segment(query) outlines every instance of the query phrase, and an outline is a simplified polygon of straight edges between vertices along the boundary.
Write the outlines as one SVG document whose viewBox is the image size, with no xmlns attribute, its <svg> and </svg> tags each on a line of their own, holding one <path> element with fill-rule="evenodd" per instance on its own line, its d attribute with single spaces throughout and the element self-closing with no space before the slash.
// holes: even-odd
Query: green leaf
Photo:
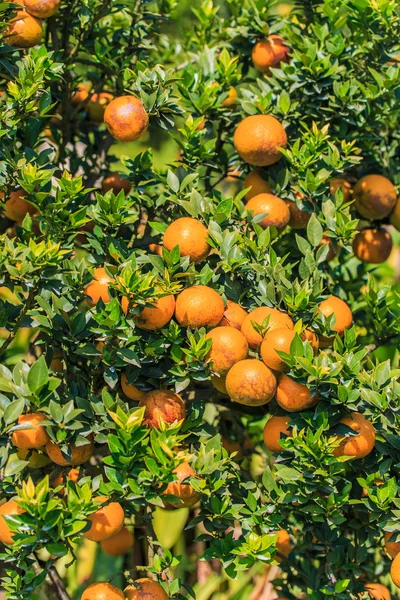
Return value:
<svg viewBox="0 0 400 600">
<path fill-rule="evenodd" d="M 49 374 L 48 370 L 44 356 L 41 356 L 33 365 L 30 369 L 28 374 L 27 381 L 28 386 L 31 392 L 34 394 L 44 385 L 46 384 L 49 378 Z"/>
</svg>

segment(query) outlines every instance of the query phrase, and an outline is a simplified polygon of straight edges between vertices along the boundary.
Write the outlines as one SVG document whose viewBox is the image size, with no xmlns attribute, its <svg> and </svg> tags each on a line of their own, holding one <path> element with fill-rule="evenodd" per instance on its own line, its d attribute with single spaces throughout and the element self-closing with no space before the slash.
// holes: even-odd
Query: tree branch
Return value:
<svg viewBox="0 0 400 600">
<path fill-rule="evenodd" d="M 58 600 L 70 600 L 70 596 L 67 592 L 63 582 L 54 566 L 52 566 L 48 571 L 48 575 L 56 591 L 57 596 Z"/>
</svg>

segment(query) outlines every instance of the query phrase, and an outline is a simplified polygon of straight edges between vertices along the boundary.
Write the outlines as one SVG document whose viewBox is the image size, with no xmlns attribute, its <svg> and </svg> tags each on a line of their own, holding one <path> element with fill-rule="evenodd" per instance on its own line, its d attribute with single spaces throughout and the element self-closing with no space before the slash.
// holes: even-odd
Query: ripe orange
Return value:
<svg viewBox="0 0 400 600">
<path fill-rule="evenodd" d="M 15 500 L 10 500 L 3 504 L 0 508 L 0 542 L 7 545 L 12 545 L 13 541 L 12 539 L 15 534 L 10 529 L 6 521 L 3 516 L 19 515 L 25 512 L 19 505 Z"/>
<path fill-rule="evenodd" d="M 14 431 L 12 435 L 12 444 L 18 448 L 25 449 L 38 449 L 45 445 L 50 439 L 46 429 L 41 423 L 47 420 L 47 416 L 40 412 L 39 412 L 22 415 L 18 418 L 18 425 L 23 425 L 28 428 Z"/>
<path fill-rule="evenodd" d="M 375 600 L 391 600 L 391 595 L 389 589 L 385 586 L 379 583 L 366 583 L 364 587 L 366 591 L 371 598 Z M 361 593 L 360 596 L 361 598 Z"/>
<path fill-rule="evenodd" d="M 344 333 L 345 329 L 351 327 L 353 319 L 352 313 L 347 303 L 342 300 L 338 297 L 332 295 L 326 300 L 320 303 L 317 310 L 326 317 L 328 317 L 333 314 L 335 315 L 335 323 L 332 327 L 332 330 L 339 334 L 341 337 Z M 329 346 L 333 339 L 329 337 L 320 336 L 320 346 L 325 347 Z"/>
<path fill-rule="evenodd" d="M 352 413 L 342 418 L 340 422 L 349 427 L 359 435 L 353 436 L 338 436 L 338 439 L 342 440 L 339 446 L 335 449 L 333 453 L 335 457 L 348 456 L 355 458 L 362 458 L 368 455 L 374 449 L 375 443 L 375 430 L 371 422 L 360 413 L 356 412 L 352 412 Z"/>
<path fill-rule="evenodd" d="M 103 267 L 99 267 L 94 270 L 94 278 L 92 282 L 85 288 L 84 292 L 90 299 L 92 305 L 96 305 L 100 299 L 105 303 L 109 303 L 111 299 L 109 293 L 109 283 L 114 280 L 107 275 L 106 271 Z"/>
<path fill-rule="evenodd" d="M 22 190 L 11 191 L 9 198 L 5 203 L 5 207 L 4 214 L 8 219 L 15 221 L 20 226 L 27 213 L 32 216 L 36 213 L 36 208 L 24 199 L 26 192 Z M 0 199 L 4 199 L 4 194 L 0 192 Z"/>
<path fill-rule="evenodd" d="M 270 186 L 266 180 L 262 176 L 259 170 L 254 170 L 249 172 L 244 181 L 243 186 L 244 189 L 251 187 L 251 189 L 246 193 L 245 197 L 248 201 L 255 196 L 264 193 L 272 193 Z"/>
<path fill-rule="evenodd" d="M 282 451 L 282 448 L 279 443 L 279 440 L 282 439 L 282 433 L 286 436 L 291 436 L 291 429 L 287 426 L 290 421 L 290 417 L 284 416 L 272 416 L 267 422 L 264 428 L 263 436 L 266 447 L 272 452 L 276 453 Z"/>
<path fill-rule="evenodd" d="M 400 542 L 398 541 L 390 541 L 391 539 L 396 540 L 397 535 L 398 537 L 398 532 L 385 532 L 384 537 L 385 542 L 384 547 L 387 553 L 393 558 L 395 558 L 400 551 Z"/>
<path fill-rule="evenodd" d="M 171 424 L 176 421 L 180 421 L 186 419 L 186 412 L 185 403 L 179 395 L 171 391 L 165 390 L 153 390 L 146 393 L 139 403 L 140 406 L 145 406 L 145 411 L 143 423 L 151 427 L 159 428 L 159 420 L 165 421 L 167 424 Z"/>
<path fill-rule="evenodd" d="M 219 392 L 223 394 L 228 395 L 228 393 L 226 387 L 226 376 L 211 375 L 211 382 L 214 388 L 218 390 Z"/>
<path fill-rule="evenodd" d="M 283 557 L 287 558 L 292 550 L 293 546 L 291 542 L 290 536 L 287 530 L 281 528 L 279 531 L 272 533 L 278 534 L 278 537 L 276 545 L 277 553 L 282 556 L 276 558 L 277 562 L 281 562 Z"/>
<path fill-rule="evenodd" d="M 367 263 L 378 264 L 384 262 L 389 258 L 393 245 L 390 233 L 384 229 L 372 228 L 368 228 L 358 232 L 353 241 L 353 250 L 356 257 L 360 260 Z"/>
<path fill-rule="evenodd" d="M 222 106 L 226 107 L 227 108 L 232 108 L 236 105 L 238 97 L 238 95 L 237 90 L 233 87 L 231 85 L 228 91 L 228 95 L 222 102 Z"/>
<path fill-rule="evenodd" d="M 285 45 L 284 39 L 277 35 L 270 35 L 267 39 L 257 42 L 252 49 L 252 61 L 255 68 L 263 73 L 268 73 L 271 67 L 278 67 L 281 62 L 288 62 L 289 58 L 288 55 L 290 51 L 289 47 Z"/>
<path fill-rule="evenodd" d="M 342 190 L 344 202 L 351 202 L 353 195 L 353 190 L 351 184 L 345 177 L 339 176 L 331 179 L 329 183 L 330 183 L 330 192 L 333 197 L 335 195 L 339 188 Z"/>
<path fill-rule="evenodd" d="M 121 378 L 121 387 L 124 394 L 129 398 L 136 401 L 141 400 L 145 396 L 145 392 L 140 390 L 133 384 L 128 383 L 126 372 L 123 372 Z"/>
<path fill-rule="evenodd" d="M 301 334 L 300 338 L 301 337 L 303 341 L 309 341 L 310 344 L 314 352 L 314 354 L 318 351 L 319 347 L 319 339 L 317 335 L 312 331 L 309 329 L 305 329 Z"/>
<path fill-rule="evenodd" d="M 103 506 L 98 510 L 89 516 L 88 519 L 92 524 L 90 529 L 82 535 L 92 541 L 100 542 L 110 537 L 120 531 L 124 523 L 124 512 L 122 506 L 117 502 L 111 502 Z M 92 500 L 96 503 L 103 503 L 107 502 L 108 498 L 103 496 L 100 496 Z"/>
<path fill-rule="evenodd" d="M 93 94 L 90 99 L 86 106 L 86 111 L 90 120 L 96 123 L 101 123 L 104 117 L 106 108 L 110 105 L 114 98 L 112 94 L 106 92 L 102 92 Z"/>
<path fill-rule="evenodd" d="M 123 526 L 121 530 L 115 534 L 101 542 L 101 548 L 104 553 L 110 556 L 120 556 L 128 553 L 134 544 L 134 537 L 130 530 L 127 527 Z"/>
<path fill-rule="evenodd" d="M 396 230 L 400 231 L 400 197 L 396 202 L 395 206 L 393 210 L 390 215 L 390 222 Z"/>
<path fill-rule="evenodd" d="M 126 600 L 168 600 L 168 596 L 160 584 L 148 578 L 140 578 L 135 581 L 134 584 L 125 588 L 124 592 Z M 109 600 L 108 598 L 103 600 Z"/>
<path fill-rule="evenodd" d="M 122 96 L 113 100 L 107 107 L 104 114 L 104 121 L 108 130 L 115 139 L 121 142 L 128 142 L 136 140 L 146 132 L 149 124 L 149 118 L 140 99 L 132 96 Z"/>
<path fill-rule="evenodd" d="M 287 365 L 277 353 L 278 352 L 283 352 L 290 355 L 290 346 L 295 336 L 295 332 L 286 328 L 280 328 L 267 332 L 261 345 L 260 351 L 263 362 L 271 369 L 281 372 L 288 369 Z"/>
<path fill-rule="evenodd" d="M 244 320 L 247 315 L 247 313 L 238 303 L 228 300 L 225 308 L 224 315 L 219 324 L 219 326 L 230 326 L 236 329 L 240 330 L 242 324 Z"/>
<path fill-rule="evenodd" d="M 336 256 L 337 254 L 337 249 L 336 251 L 333 245 L 332 238 L 331 238 L 324 234 L 319 245 L 320 247 L 324 244 L 328 244 L 329 249 L 325 260 L 328 262 L 332 261 Z"/>
<path fill-rule="evenodd" d="M 400 587 L 400 554 L 398 554 L 394 559 L 391 566 L 390 573 L 393 582 L 399 589 Z"/>
<path fill-rule="evenodd" d="M 70 456 L 66 457 L 62 452 L 59 446 L 53 442 L 49 441 L 46 445 L 46 451 L 52 462 L 61 466 L 66 466 L 71 465 L 76 466 L 84 463 L 89 460 L 93 453 L 94 445 L 93 435 L 86 438 L 88 443 L 80 446 L 72 446 L 68 444 L 70 451 Z"/>
<path fill-rule="evenodd" d="M 30 48 L 40 43 L 42 39 L 43 31 L 42 26 L 40 21 L 25 11 L 17 11 L 16 16 L 12 19 L 11 19 L 6 33 L 3 40 L 11 46 L 19 48 Z"/>
<path fill-rule="evenodd" d="M 256 359 L 246 359 L 236 363 L 229 371 L 226 377 L 226 387 L 228 394 L 233 401 L 244 405 L 255 406 L 263 405 L 269 402 L 275 394 L 276 388 L 276 379 L 273 373 L 263 362 Z"/>
<path fill-rule="evenodd" d="M 272 194 L 260 194 L 250 199 L 245 206 L 245 209 L 250 211 L 253 213 L 253 217 L 259 215 L 266 215 L 262 220 L 256 223 L 264 229 L 271 226 L 275 226 L 278 230 L 282 231 L 287 225 L 290 219 L 290 211 L 288 206 L 283 200 Z"/>
<path fill-rule="evenodd" d="M 282 328 L 293 329 L 294 325 L 292 319 L 285 313 L 273 308 L 267 307 L 258 307 L 250 312 L 243 321 L 241 331 L 246 338 L 251 349 L 257 349 L 261 343 L 263 338 L 259 333 L 258 334 L 251 323 L 254 322 L 261 326 L 267 317 L 269 317 L 268 327 L 267 330 L 271 331 L 275 329 Z"/>
<path fill-rule="evenodd" d="M 61 0 L 24 0 L 24 5 L 27 11 L 33 16 L 39 19 L 46 19 L 52 16 L 57 13 L 59 9 L 61 4 Z"/>
<path fill-rule="evenodd" d="M 76 92 L 75 90 L 71 96 L 71 97 L 70 101 L 73 106 L 77 106 L 84 102 L 88 97 L 89 95 L 90 90 L 89 86 L 83 83 L 78 83 L 76 87 Z"/>
<path fill-rule="evenodd" d="M 64 484 L 65 480 L 65 474 L 62 470 L 51 480 L 51 484 L 53 488 L 55 488 L 59 486 Z M 71 468 L 66 475 L 67 478 L 76 483 L 78 481 L 80 473 L 78 469 L 72 468 Z"/>
<path fill-rule="evenodd" d="M 162 246 L 158 244 L 149 244 L 149 248 L 150 252 L 151 252 L 158 255 L 158 256 L 162 256 Z"/>
<path fill-rule="evenodd" d="M 314 393 L 313 397 L 310 390 L 306 385 L 301 384 L 284 374 L 281 374 L 279 378 L 276 393 L 276 399 L 279 406 L 288 412 L 299 412 L 314 407 L 319 401 L 319 395 Z"/>
<path fill-rule="evenodd" d="M 238 153 L 243 160 L 248 163 L 255 166 L 266 166 L 271 165 L 279 161 L 282 155 L 278 147 L 284 148 L 287 144 L 287 138 L 285 130 L 277 119 L 270 115 L 253 115 L 245 118 L 237 127 L 234 134 L 234 145 Z"/>
<path fill-rule="evenodd" d="M 289 220 L 289 226 L 293 229 L 302 229 L 306 227 L 311 217 L 311 213 L 308 212 L 299 208 L 296 202 L 287 200 L 286 205 L 288 206 L 290 215 Z"/>
<path fill-rule="evenodd" d="M 169 483 L 168 484 L 165 490 L 161 495 L 173 495 L 180 499 L 177 501 L 168 501 L 166 504 L 175 508 L 190 507 L 197 503 L 201 499 L 201 494 L 192 487 L 189 482 L 184 482 L 187 478 L 196 476 L 196 474 L 188 462 L 183 462 L 175 468 L 173 472 L 176 474 L 177 481 Z"/>
<path fill-rule="evenodd" d="M 163 243 L 164 247 L 170 252 L 175 246 L 179 246 L 180 254 L 181 257 L 190 256 L 190 262 L 199 263 L 206 259 L 211 250 L 211 246 L 207 243 L 208 232 L 205 226 L 199 220 L 189 217 L 183 217 L 172 222 L 167 228 L 164 234 Z"/>
<path fill-rule="evenodd" d="M 81 597 L 81 600 L 125 600 L 125 596 L 123 592 L 117 587 L 107 582 L 103 582 L 101 583 L 95 583 L 88 586 L 84 591 Z"/>
<path fill-rule="evenodd" d="M 134 319 L 137 326 L 142 329 L 153 331 L 161 329 L 170 321 L 174 314 L 175 308 L 175 299 L 173 295 L 169 295 L 158 298 L 155 302 L 154 306 L 145 307 L 142 312 L 135 316 Z"/>
<path fill-rule="evenodd" d="M 197 285 L 185 289 L 177 296 L 175 310 L 175 316 L 179 326 L 192 328 L 209 327 L 217 326 L 224 314 L 224 303 L 221 296 L 213 289 L 207 286 L 201 285 Z"/>
<path fill-rule="evenodd" d="M 219 326 L 212 330 L 207 334 L 206 339 L 212 339 L 212 345 L 207 357 L 211 364 L 212 371 L 220 375 L 226 375 L 230 368 L 238 361 L 247 358 L 248 352 L 248 344 L 246 338 L 241 332 L 234 328 L 229 326 Z"/>
<path fill-rule="evenodd" d="M 111 189 L 116 196 L 122 189 L 127 195 L 132 187 L 130 182 L 127 178 L 122 178 L 118 172 L 114 172 L 105 177 L 102 183 L 102 192 L 105 193 Z"/>
<path fill-rule="evenodd" d="M 396 190 L 393 184 L 387 178 L 380 175 L 367 175 L 358 181 L 354 188 L 355 207 L 359 214 L 364 217 L 371 220 L 382 219 L 389 215 L 396 203 L 397 197 Z"/>
</svg>

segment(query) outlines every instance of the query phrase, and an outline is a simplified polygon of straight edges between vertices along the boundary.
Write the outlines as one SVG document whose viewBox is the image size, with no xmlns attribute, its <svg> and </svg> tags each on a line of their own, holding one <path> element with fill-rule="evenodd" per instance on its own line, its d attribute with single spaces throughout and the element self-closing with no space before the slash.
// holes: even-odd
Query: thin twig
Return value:
<svg viewBox="0 0 400 600">
<path fill-rule="evenodd" d="M 63 582 L 54 566 L 52 566 L 48 571 L 49 577 L 55 589 L 57 594 L 58 600 L 70 600 L 70 596 L 67 592 Z"/>
</svg>

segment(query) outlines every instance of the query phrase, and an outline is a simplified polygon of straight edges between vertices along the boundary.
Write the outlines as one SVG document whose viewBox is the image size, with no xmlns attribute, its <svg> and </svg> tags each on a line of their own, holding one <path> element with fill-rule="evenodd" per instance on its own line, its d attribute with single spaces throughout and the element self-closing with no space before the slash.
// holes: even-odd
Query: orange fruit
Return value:
<svg viewBox="0 0 400 600">
<path fill-rule="evenodd" d="M 226 107 L 227 108 L 232 108 L 236 105 L 238 96 L 237 90 L 232 86 L 230 86 L 228 90 L 228 94 L 226 98 L 222 101 L 222 106 Z M 210 87 L 219 87 L 219 83 L 217 82 L 213 82 Z"/>
<path fill-rule="evenodd" d="M 277 353 L 278 352 L 283 352 L 290 355 L 290 346 L 295 336 L 295 332 L 287 328 L 280 328 L 267 332 L 261 344 L 260 352 L 263 362 L 271 369 L 281 372 L 288 369 L 287 365 Z"/>
<path fill-rule="evenodd" d="M 330 183 L 330 192 L 332 196 L 336 196 L 335 195 L 339 188 L 342 190 L 344 202 L 351 202 L 353 195 L 353 191 L 351 183 L 344 177 L 339 176 L 331 179 L 329 183 Z"/>
<path fill-rule="evenodd" d="M 360 260 L 367 263 L 378 264 L 384 262 L 389 258 L 393 245 L 390 233 L 384 229 L 376 228 L 367 228 L 358 232 L 353 241 L 353 250 L 356 257 Z"/>
<path fill-rule="evenodd" d="M 16 190 L 11 192 L 7 201 L 6 199 L 5 206 L 4 215 L 9 219 L 14 221 L 21 225 L 23 220 L 27 213 L 34 215 L 37 209 L 24 199 L 26 192 L 22 190 Z M 0 199 L 4 199 L 4 194 L 0 192 Z"/>
<path fill-rule="evenodd" d="M 82 83 L 78 83 L 76 87 L 76 92 L 75 90 L 71 96 L 71 97 L 70 101 L 73 106 L 77 106 L 84 102 L 88 97 L 89 96 L 90 88 L 86 84 Z"/>
<path fill-rule="evenodd" d="M 90 120 L 97 123 L 101 123 L 104 117 L 106 108 L 110 105 L 114 98 L 112 94 L 105 92 L 100 92 L 92 95 L 89 101 L 86 106 L 86 111 Z"/>
<path fill-rule="evenodd" d="M 25 11 L 17 11 L 16 16 L 12 19 L 11 19 L 6 33 L 4 37 L 4 41 L 11 46 L 19 48 L 30 48 L 40 43 L 42 39 L 43 31 L 42 26 L 40 21 Z"/>
<path fill-rule="evenodd" d="M 199 220 L 189 217 L 184 217 L 176 220 L 169 225 L 164 233 L 163 244 L 166 249 L 170 252 L 175 246 L 179 247 L 181 257 L 190 256 L 190 262 L 199 263 L 206 259 L 210 252 L 211 248 L 207 241 L 208 233 L 207 229 Z"/>
<path fill-rule="evenodd" d="M 375 430 L 371 422 L 360 413 L 356 412 L 352 412 L 352 413 L 342 418 L 340 422 L 349 427 L 359 435 L 353 436 L 337 436 L 341 441 L 340 445 L 336 448 L 333 453 L 335 457 L 348 456 L 355 458 L 362 458 L 368 455 L 374 449 L 375 443 Z"/>
<path fill-rule="evenodd" d="M 180 421 L 186 419 L 186 412 L 185 403 L 179 395 L 171 391 L 165 390 L 153 390 L 146 393 L 144 397 L 140 400 L 139 405 L 145 407 L 144 419 L 143 423 L 151 427 L 159 428 L 159 421 L 160 419 L 168 424 L 172 424 L 176 421 Z"/>
<path fill-rule="evenodd" d="M 112 172 L 106 177 L 104 179 L 102 183 L 102 191 L 104 194 L 111 189 L 116 196 L 122 189 L 127 195 L 131 189 L 131 184 L 129 180 L 125 178 L 121 178 L 120 174 L 116 172 Z"/>
<path fill-rule="evenodd" d="M 123 372 L 121 378 L 121 387 L 124 394 L 129 398 L 136 401 L 141 400 L 145 396 L 145 392 L 140 390 L 133 384 L 128 383 L 126 372 Z"/>
<path fill-rule="evenodd" d="M 278 147 L 286 148 L 287 142 L 287 138 L 285 130 L 277 119 L 270 115 L 255 115 L 249 116 L 242 120 L 236 129 L 234 135 L 234 145 L 241 158 L 247 163 L 256 166 L 269 166 L 279 161 L 282 155 Z"/>
<path fill-rule="evenodd" d="M 4 504 L 0 506 L 0 542 L 7 545 L 12 545 L 13 541 L 12 539 L 15 533 L 11 531 L 6 521 L 3 517 L 4 516 L 19 515 L 25 512 L 19 505 L 15 500 L 9 500 Z"/>
<path fill-rule="evenodd" d="M 226 387 L 226 376 L 211 375 L 211 382 L 214 388 L 221 393 L 224 394 L 228 395 L 228 393 Z"/>
<path fill-rule="evenodd" d="M 335 258 L 337 254 L 337 250 L 334 249 L 333 243 L 331 238 L 324 234 L 319 245 L 320 247 L 324 244 L 328 244 L 329 249 L 325 261 L 329 262 Z"/>
<path fill-rule="evenodd" d="M 81 600 L 125 600 L 125 596 L 121 589 L 107 582 L 100 583 L 95 583 L 88 586 L 84 591 L 81 597 Z"/>
<path fill-rule="evenodd" d="M 128 142 L 136 140 L 146 132 L 149 124 L 149 118 L 140 99 L 132 96 L 122 96 L 113 100 L 107 107 L 104 114 L 104 121 L 109 132 L 115 139 L 121 142 Z"/>
<path fill-rule="evenodd" d="M 265 445 L 270 451 L 275 453 L 280 452 L 283 450 L 279 443 L 279 440 L 282 439 L 282 433 L 286 436 L 291 436 L 291 429 L 287 426 L 290 421 L 290 417 L 284 416 L 272 416 L 267 422 L 264 428 L 263 436 Z"/>
<path fill-rule="evenodd" d="M 239 330 L 241 329 L 241 326 L 244 320 L 247 315 L 247 313 L 238 303 L 228 300 L 225 308 L 224 315 L 220 322 L 219 321 L 219 326 L 229 326 Z"/>
<path fill-rule="evenodd" d="M 124 523 L 124 512 L 122 506 L 117 502 L 110 502 L 89 516 L 88 519 L 92 524 L 90 529 L 83 534 L 84 537 L 92 541 L 100 542 L 110 537 L 120 531 Z M 102 503 L 107 502 L 108 498 L 103 496 L 99 496 L 93 500 L 96 503 Z"/>
<path fill-rule="evenodd" d="M 400 197 L 396 202 L 396 203 L 393 210 L 390 214 L 390 222 L 396 230 L 400 231 Z"/>
<path fill-rule="evenodd" d="M 273 308 L 267 307 L 258 307 L 250 312 L 243 321 L 241 331 L 246 338 L 251 349 L 257 349 L 261 343 L 263 338 L 259 333 L 257 333 L 252 324 L 253 322 L 261 326 L 268 316 L 269 320 L 267 330 L 271 331 L 275 329 L 282 328 L 293 329 L 294 325 L 292 319 L 285 313 Z"/>
<path fill-rule="evenodd" d="M 57 13 L 59 9 L 61 4 L 61 0 L 24 0 L 24 5 L 27 11 L 33 16 L 39 19 L 46 19 L 52 16 Z"/>
<path fill-rule="evenodd" d="M 281 555 L 276 557 L 277 562 L 281 562 L 283 557 L 288 557 L 293 548 L 291 541 L 290 536 L 287 530 L 281 528 L 278 532 L 273 532 L 274 534 L 278 534 L 278 538 L 276 544 L 276 549 L 278 554 Z"/>
<path fill-rule="evenodd" d="M 125 588 L 124 592 L 126 600 L 168 600 L 168 596 L 160 584 L 148 578 L 140 578 L 135 581 L 134 584 Z"/>
<path fill-rule="evenodd" d="M 38 449 L 45 445 L 50 439 L 46 429 L 41 423 L 47 420 L 47 416 L 40 412 L 39 412 L 22 415 L 18 418 L 18 425 L 23 425 L 27 427 L 26 429 L 17 430 L 12 433 L 12 444 L 18 448 L 25 449 Z"/>
<path fill-rule="evenodd" d="M 174 469 L 173 473 L 176 474 L 177 481 L 168 483 L 166 489 L 162 492 L 161 496 L 166 495 L 173 495 L 180 499 L 177 501 L 168 501 L 166 504 L 175 508 L 191 507 L 199 501 L 202 495 L 194 489 L 190 484 L 191 483 L 185 481 L 187 478 L 196 476 L 196 474 L 188 462 L 183 462 Z"/>
<path fill-rule="evenodd" d="M 400 587 L 400 554 L 398 554 L 394 559 L 391 566 L 390 573 L 393 582 L 399 589 Z"/>
<path fill-rule="evenodd" d="M 255 196 L 264 193 L 272 193 L 270 186 L 266 180 L 263 177 L 259 170 L 254 170 L 249 172 L 244 181 L 243 186 L 244 189 L 251 187 L 251 189 L 246 193 L 245 197 L 248 201 Z"/>
<path fill-rule="evenodd" d="M 277 35 L 271 35 L 264 40 L 259 41 L 253 46 L 252 53 L 252 61 L 255 68 L 263 73 L 268 73 L 271 67 L 278 67 L 281 62 L 288 62 L 289 58 L 288 55 L 290 51 L 289 47 L 285 45 L 284 39 Z"/>
<path fill-rule="evenodd" d="M 385 586 L 379 583 L 366 583 L 364 587 L 366 591 L 370 597 L 375 600 L 391 600 L 391 595 L 389 589 Z"/>
<path fill-rule="evenodd" d="M 276 393 L 276 399 L 279 406 L 288 412 L 299 412 L 314 407 L 319 401 L 319 395 L 315 393 L 312 397 L 311 391 L 307 386 L 297 382 L 285 374 L 281 374 L 279 378 Z"/>
<path fill-rule="evenodd" d="M 149 244 L 149 248 L 150 252 L 151 252 L 158 255 L 158 256 L 162 256 L 162 246 L 158 244 Z"/>
<path fill-rule="evenodd" d="M 291 201 L 287 200 L 286 204 L 289 209 L 289 226 L 293 229 L 302 229 L 306 227 L 311 217 L 311 213 L 300 209 L 295 201 Z"/>
<path fill-rule="evenodd" d="M 134 316 L 135 323 L 140 328 L 145 330 L 154 331 L 163 328 L 170 321 L 174 314 L 175 308 L 175 299 L 173 295 L 169 295 L 158 298 L 155 302 L 153 306 L 145 307 L 139 314 Z M 126 301 L 124 297 L 125 303 L 126 305 Z"/>
<path fill-rule="evenodd" d="M 239 361 L 247 358 L 248 352 L 248 344 L 246 338 L 241 332 L 234 328 L 229 326 L 219 326 L 212 330 L 206 335 L 206 339 L 212 339 L 212 345 L 207 357 L 211 364 L 212 371 L 220 375 L 226 375 L 230 368 Z"/>
<path fill-rule="evenodd" d="M 17 452 L 18 458 L 21 460 L 29 462 L 27 466 L 30 469 L 38 469 L 51 464 L 51 461 L 45 452 L 45 448 L 40 448 L 39 451 L 35 450 L 31 451 L 23 448 L 19 448 Z"/>
<path fill-rule="evenodd" d="M 253 216 L 261 215 L 265 215 L 264 219 L 256 221 L 258 222 L 256 223 L 264 229 L 271 226 L 275 226 L 278 230 L 282 231 L 287 225 L 290 219 L 290 211 L 287 204 L 283 200 L 272 194 L 265 193 L 252 197 L 245 206 L 245 209 L 252 212 Z"/>
<path fill-rule="evenodd" d="M 352 313 L 347 303 L 338 297 L 332 295 L 326 300 L 320 303 L 317 310 L 326 317 L 328 317 L 333 314 L 335 315 L 335 323 L 332 327 L 332 330 L 342 336 L 344 333 L 345 329 L 351 327 L 353 319 Z M 320 347 L 328 347 L 332 343 L 332 338 L 327 338 L 323 336 L 320 336 Z"/>
<path fill-rule="evenodd" d="M 72 446 L 68 444 L 70 451 L 69 457 L 66 457 L 62 452 L 59 446 L 53 442 L 49 441 L 46 445 L 46 451 L 52 462 L 61 466 L 66 466 L 71 465 L 76 466 L 87 462 L 93 454 L 94 445 L 93 436 L 86 438 L 88 443 L 80 446 Z"/>
<path fill-rule="evenodd" d="M 221 296 L 213 289 L 207 286 L 201 285 L 197 285 L 185 289 L 177 296 L 175 310 L 175 317 L 179 325 L 183 327 L 195 328 L 206 327 L 216 327 L 221 320 L 224 314 L 224 303 Z"/>
<path fill-rule="evenodd" d="M 226 377 L 226 387 L 228 394 L 233 401 L 244 405 L 255 406 L 263 405 L 269 402 L 275 394 L 276 388 L 276 379 L 273 373 L 263 362 L 256 359 L 246 359 L 238 362 L 230 369 Z"/>
<path fill-rule="evenodd" d="M 300 338 L 304 341 L 308 340 L 314 352 L 314 354 L 318 351 L 319 347 L 319 339 L 317 335 L 312 331 L 309 329 L 305 329 L 301 334 Z"/>
<path fill-rule="evenodd" d="M 121 530 L 115 534 L 101 542 L 101 548 L 104 553 L 110 556 L 121 556 L 128 553 L 134 544 L 134 537 L 130 530 L 127 527 L 123 526 Z"/>
<path fill-rule="evenodd" d="M 51 484 L 53 488 L 55 488 L 59 486 L 64 484 L 65 480 L 65 475 L 63 471 L 61 471 L 51 480 Z M 71 468 L 66 475 L 67 478 L 76 483 L 78 481 L 80 473 L 78 469 L 72 468 Z"/>
<path fill-rule="evenodd" d="M 400 551 L 400 542 L 398 541 L 390 541 L 391 539 L 396 540 L 397 532 L 385 532 L 384 537 L 385 542 L 384 547 L 387 553 L 393 558 L 395 558 Z"/>
<path fill-rule="evenodd" d="M 99 267 L 94 270 L 94 278 L 92 282 L 85 288 L 84 292 L 90 299 L 91 305 L 96 305 L 100 299 L 105 303 L 109 303 L 111 299 L 109 293 L 109 283 L 114 280 L 107 275 L 106 271 L 103 267 Z"/>
<path fill-rule="evenodd" d="M 380 175 L 367 175 L 358 181 L 354 188 L 355 207 L 359 214 L 364 217 L 371 220 L 382 219 L 388 216 L 395 206 L 397 198 L 396 189 L 389 179 Z"/>
</svg>

